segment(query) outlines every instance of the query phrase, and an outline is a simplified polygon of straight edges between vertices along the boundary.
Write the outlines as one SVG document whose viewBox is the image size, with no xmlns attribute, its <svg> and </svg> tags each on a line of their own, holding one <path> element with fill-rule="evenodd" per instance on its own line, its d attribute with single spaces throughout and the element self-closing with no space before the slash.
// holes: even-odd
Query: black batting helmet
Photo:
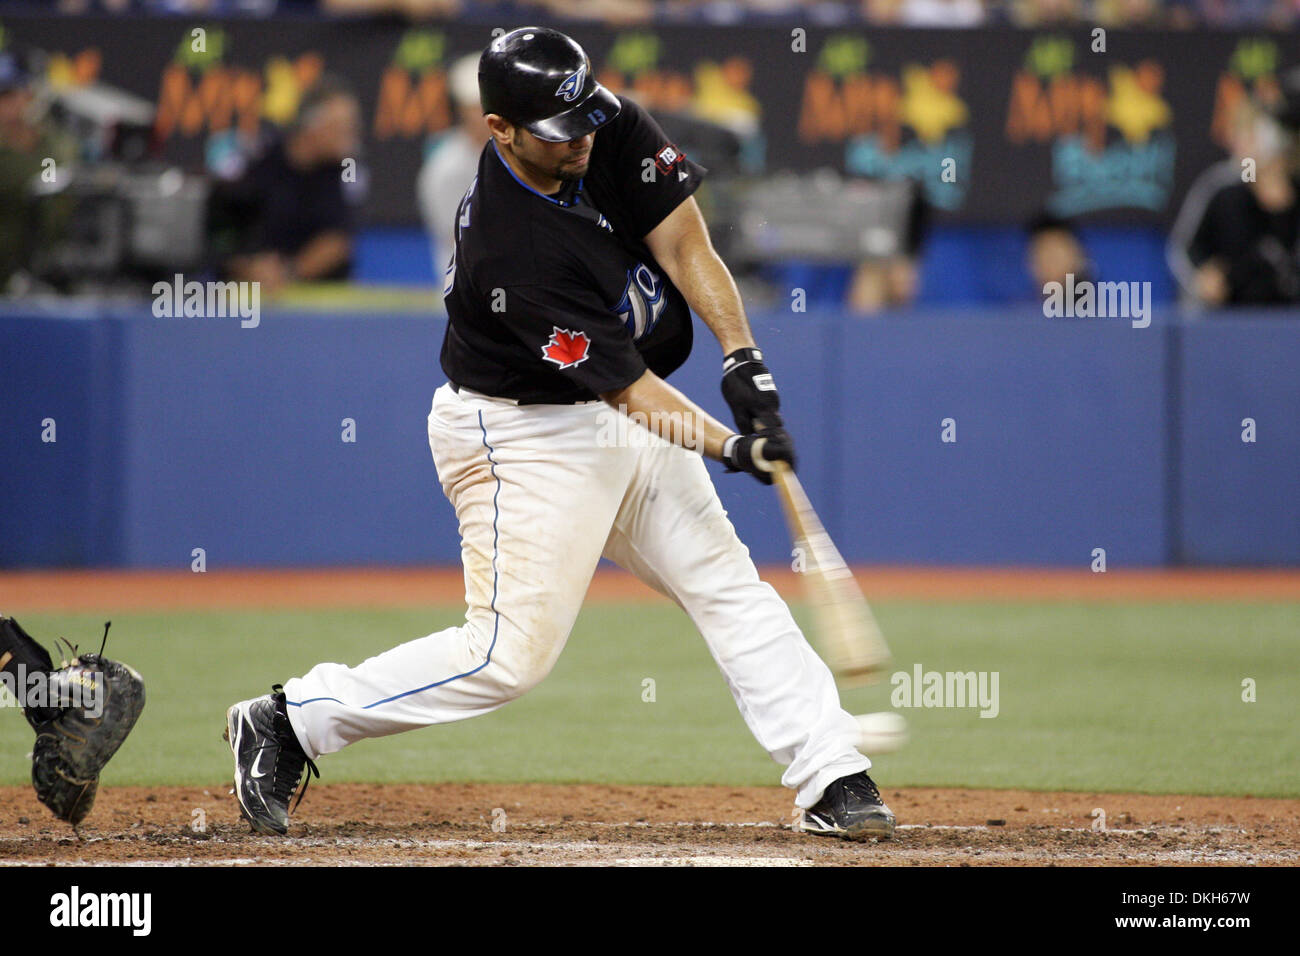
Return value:
<svg viewBox="0 0 1300 956">
<path fill-rule="evenodd" d="M 560 31 L 539 27 L 523 27 L 504 34 L 493 40 L 480 57 L 478 72 L 481 103 L 484 114 L 495 113 L 546 141 L 563 142 L 580 138 L 615 118 L 621 109 L 617 98 L 593 78 L 589 59 L 579 44 Z"/>
</svg>

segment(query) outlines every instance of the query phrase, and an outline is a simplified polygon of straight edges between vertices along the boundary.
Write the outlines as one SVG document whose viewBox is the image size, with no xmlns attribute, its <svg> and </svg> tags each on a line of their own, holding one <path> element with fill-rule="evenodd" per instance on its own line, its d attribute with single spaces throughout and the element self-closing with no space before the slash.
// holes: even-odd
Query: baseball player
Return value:
<svg viewBox="0 0 1300 956">
<path fill-rule="evenodd" d="M 226 714 L 239 804 L 256 831 L 286 833 L 290 798 L 314 760 L 357 741 L 485 714 L 528 691 L 546 676 L 562 651 L 600 558 L 607 557 L 679 603 L 702 634 L 751 732 L 784 771 L 808 832 L 858 839 L 892 836 L 895 821 L 867 773 L 871 761 L 855 750 L 856 722 L 840 705 L 832 675 L 801 634 L 786 605 L 760 577 L 721 506 L 700 454 L 769 483 L 776 462 L 796 463 L 773 380 L 751 335 L 734 281 L 712 247 L 693 195 L 706 172 L 676 149 L 645 110 L 596 83 L 583 48 L 558 31 L 528 26 L 499 36 L 482 54 L 478 71 L 482 105 L 491 133 L 457 213 L 454 248 L 444 281 L 449 321 L 440 360 L 449 381 L 435 392 L 427 430 L 440 484 L 459 516 L 468 609 L 464 624 L 403 644 L 353 667 L 325 662 L 264 696 L 234 704 Z M 664 380 L 687 359 L 692 340 L 691 308 L 716 336 L 725 355 L 722 387 L 739 431 L 723 426 Z"/>
<path fill-rule="evenodd" d="M 47 649 L 29 635 L 15 619 L 0 615 L 0 684 L 15 694 L 36 737 L 33 749 L 32 781 L 38 798 L 55 816 L 77 827 L 91 811 L 96 797 L 100 772 L 131 732 L 144 706 L 145 696 L 143 678 L 131 667 L 93 653 L 77 654 L 73 647 L 72 660 L 56 668 Z"/>
</svg>

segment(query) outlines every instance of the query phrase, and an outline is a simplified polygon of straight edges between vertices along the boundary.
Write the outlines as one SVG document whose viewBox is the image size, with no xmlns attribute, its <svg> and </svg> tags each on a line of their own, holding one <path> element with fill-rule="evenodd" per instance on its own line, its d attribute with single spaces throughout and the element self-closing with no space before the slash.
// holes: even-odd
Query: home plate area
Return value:
<svg viewBox="0 0 1300 956">
<path fill-rule="evenodd" d="M 165 865 L 190 866 L 381 865 L 560 866 L 1165 865 L 1295 865 L 1300 863 L 1300 808 L 1294 800 L 916 788 L 883 791 L 900 824 L 893 840 L 853 844 L 794 831 L 791 795 L 780 788 L 458 784 L 336 784 L 312 786 L 285 839 L 255 835 L 241 818 L 228 786 L 151 788 L 105 787 L 93 812 L 77 833 L 50 817 L 26 787 L 0 787 L 0 865 Z"/>
</svg>

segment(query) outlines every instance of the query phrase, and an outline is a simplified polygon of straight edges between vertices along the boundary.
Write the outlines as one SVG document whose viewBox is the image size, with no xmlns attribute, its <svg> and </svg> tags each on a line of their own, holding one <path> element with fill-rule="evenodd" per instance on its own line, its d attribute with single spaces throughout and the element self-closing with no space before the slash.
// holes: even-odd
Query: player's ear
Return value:
<svg viewBox="0 0 1300 956">
<path fill-rule="evenodd" d="M 501 145 L 511 145 L 513 141 L 513 135 L 514 127 L 512 123 L 499 115 L 494 113 L 488 113 L 484 117 L 493 138 Z"/>
</svg>

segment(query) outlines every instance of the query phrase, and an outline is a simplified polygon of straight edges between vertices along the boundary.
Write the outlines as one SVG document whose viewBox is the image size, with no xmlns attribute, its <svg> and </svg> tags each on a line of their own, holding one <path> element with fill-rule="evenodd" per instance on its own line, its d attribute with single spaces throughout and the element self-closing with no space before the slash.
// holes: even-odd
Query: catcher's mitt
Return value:
<svg viewBox="0 0 1300 956">
<path fill-rule="evenodd" d="M 33 752 L 32 778 L 38 799 L 58 817 L 76 826 L 85 818 L 93 806 L 100 771 L 120 747 L 138 719 L 146 700 L 142 677 L 129 666 L 93 653 L 75 655 L 56 670 L 47 653 L 11 619 L 0 618 L 5 639 L 26 641 L 28 653 L 39 662 L 42 656 L 48 664 L 44 699 L 39 705 L 25 708 L 25 715 L 37 734 Z"/>
</svg>

